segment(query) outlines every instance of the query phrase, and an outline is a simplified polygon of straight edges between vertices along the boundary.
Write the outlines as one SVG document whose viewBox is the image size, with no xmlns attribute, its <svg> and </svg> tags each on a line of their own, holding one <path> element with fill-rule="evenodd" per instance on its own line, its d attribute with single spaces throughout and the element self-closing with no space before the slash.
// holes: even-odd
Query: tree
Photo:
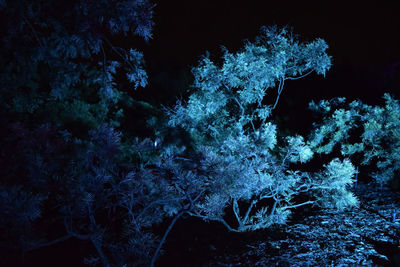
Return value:
<svg viewBox="0 0 400 267">
<path fill-rule="evenodd" d="M 326 54 L 327 44 L 321 39 L 302 45 L 285 29 L 264 28 L 255 43 L 247 43 L 241 52 L 234 54 L 225 51 L 223 67 L 218 67 L 205 57 L 194 70 L 196 91 L 191 95 L 187 104 L 179 104 L 168 114 L 170 127 L 182 127 L 192 139 L 193 149 L 163 142 L 163 135 L 154 140 L 147 139 L 140 141 L 118 128 L 124 109 L 131 101 L 118 87 L 115 76 L 121 74 L 136 87 L 146 85 L 146 75 L 143 68 L 143 54 L 132 48 L 123 49 L 113 45 L 112 36 L 134 34 L 149 40 L 151 33 L 153 4 L 145 0 L 127 0 L 19 1 L 0 1 L 1 13 L 8 23 L 1 31 L 3 35 L 0 62 L 3 71 L 0 78 L 1 94 L 1 146 L 0 221 L 1 247 L 26 252 L 58 243 L 71 238 L 88 241 L 97 253 L 84 259 L 87 264 L 109 266 L 128 266 L 154 264 L 170 229 L 183 214 L 221 222 L 231 231 L 243 231 L 264 228 L 276 223 L 285 223 L 291 209 L 310 204 L 340 208 L 355 205 L 357 200 L 345 188 L 353 181 L 354 168 L 348 160 L 332 160 L 320 173 L 309 173 L 291 169 L 294 164 L 308 162 L 314 153 L 302 136 L 286 137 L 284 146 L 278 143 L 275 125 L 269 120 L 271 111 L 276 107 L 285 80 L 301 78 L 314 71 L 323 75 L 330 66 L 330 57 Z M 272 107 L 262 104 L 266 91 L 278 84 L 278 97 Z M 151 230 L 168 217 L 171 221 L 164 235 L 158 240 Z M 225 214 L 227 206 L 232 209 L 236 223 L 227 220 Z M 307 194 L 308 200 L 298 203 L 293 198 L 300 194 Z M 59 229 L 56 234 L 39 230 L 45 227 Z"/>
<path fill-rule="evenodd" d="M 326 53 L 327 45 L 321 38 L 307 44 L 301 44 L 285 29 L 263 27 L 260 35 L 254 43 L 247 42 L 239 52 L 232 54 L 225 50 L 222 66 L 217 66 L 206 55 L 193 70 L 195 80 L 194 85 L 195 89 L 186 103 L 178 102 L 174 109 L 169 111 L 170 117 L 169 126 L 184 128 L 192 137 L 195 151 L 204 155 L 200 165 L 207 171 L 209 177 L 204 195 L 189 213 L 205 220 L 221 221 L 230 231 L 244 231 L 265 228 L 277 223 L 284 224 L 290 214 L 290 210 L 304 205 L 315 204 L 342 209 L 357 204 L 357 200 L 345 187 L 351 184 L 355 169 L 348 160 L 341 161 L 335 159 L 325 166 L 325 170 L 314 174 L 291 169 L 291 166 L 309 161 L 313 155 L 311 148 L 301 136 L 286 137 L 283 145 L 277 142 L 276 126 L 269 119 L 283 89 L 284 80 L 296 79 L 306 76 L 314 71 L 318 74 L 325 74 L 331 65 L 330 58 Z M 268 106 L 263 103 L 267 91 L 278 84 L 278 96 L 273 106 Z M 225 211 L 229 206 L 232 210 L 236 222 L 227 222 Z M 309 195 L 309 200 L 299 203 L 294 203 L 294 197 L 300 194 Z"/>
<path fill-rule="evenodd" d="M 151 37 L 153 6 L 148 0 L 60 1 L 17 1 L 0 1 L 1 25 L 0 89 L 1 138 L 1 142 L 0 221 L 2 254 L 7 255 L 10 251 L 19 251 L 23 253 L 55 244 L 70 238 L 89 240 L 98 254 L 86 260 L 94 264 L 98 262 L 105 266 L 113 265 L 119 262 L 142 264 L 154 244 L 156 238 L 143 229 L 152 222 L 138 223 L 138 228 L 127 231 L 123 238 L 115 231 L 135 223 L 125 208 L 127 196 L 125 184 L 134 178 L 138 165 L 129 161 L 136 152 L 120 139 L 128 137 L 115 130 L 120 124 L 124 107 L 128 106 L 130 98 L 116 83 L 115 75 L 124 75 L 134 88 L 146 86 L 147 80 L 142 53 L 133 48 L 123 48 L 115 46 L 112 38 L 136 35 L 148 41 Z M 61 229 L 57 236 L 40 230 L 44 228 L 51 229 Z M 132 185 L 132 192 L 141 190 Z M 157 223 L 162 215 L 153 217 Z M 11 259 L 4 256 L 2 260 Z"/>
<path fill-rule="evenodd" d="M 22 119 L 47 121 L 65 128 L 81 127 L 87 130 L 106 122 L 118 127 L 123 111 L 124 99 L 130 97 L 117 88 L 114 77 L 117 73 L 125 75 L 135 88 L 147 85 L 147 75 L 143 68 L 144 61 L 142 53 L 133 48 L 123 49 L 112 44 L 111 37 L 118 34 L 125 35 L 137 35 L 148 41 L 151 37 L 153 4 L 146 0 L 131 0 L 117 1 L 113 0 L 95 1 L 19 1 L 4 1 L 0 11 L 4 18 L 0 65 L 2 69 L 0 86 L 2 91 L 0 102 L 4 103 L 4 110 Z"/>
</svg>

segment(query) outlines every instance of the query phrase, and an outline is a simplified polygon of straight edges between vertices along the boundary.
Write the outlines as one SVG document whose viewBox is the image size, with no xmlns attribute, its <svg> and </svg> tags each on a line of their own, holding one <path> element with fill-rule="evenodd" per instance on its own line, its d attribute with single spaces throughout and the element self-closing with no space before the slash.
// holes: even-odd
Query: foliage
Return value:
<svg viewBox="0 0 400 267">
<path fill-rule="evenodd" d="M 219 133 L 220 137 L 223 138 L 243 127 L 256 122 L 263 124 L 270 114 L 272 109 L 276 106 L 279 96 L 282 92 L 285 80 L 292 80 L 301 78 L 313 72 L 324 75 L 331 65 L 330 58 L 326 53 L 327 45 L 321 38 L 307 44 L 299 43 L 285 28 L 281 29 L 274 27 L 263 27 L 260 35 L 254 43 L 247 42 L 242 50 L 234 54 L 225 50 L 222 67 L 215 65 L 207 55 L 200 61 L 198 66 L 192 69 L 195 78 L 194 87 L 200 89 L 190 96 L 187 107 L 182 107 L 179 102 L 170 121 L 171 125 L 180 125 L 185 128 L 197 129 L 213 138 L 213 129 L 219 127 L 218 131 L 224 130 L 225 134 Z M 267 106 L 262 103 L 267 90 L 276 86 L 278 85 L 278 96 L 273 107 Z"/>
<path fill-rule="evenodd" d="M 85 261 L 94 264 L 101 262 L 103 266 L 131 264 L 141 265 L 148 261 L 156 245 L 156 239 L 149 228 L 172 212 L 164 212 L 162 206 L 170 202 L 163 200 L 160 204 L 154 200 L 171 195 L 171 190 L 161 192 L 156 190 L 155 178 L 150 169 L 141 169 L 140 160 L 132 161 L 137 150 L 121 139 L 128 137 L 115 130 L 120 124 L 124 108 L 131 99 L 116 83 L 116 77 L 124 75 L 134 88 L 147 85 L 143 54 L 131 47 L 123 48 L 113 45 L 113 38 L 136 35 L 147 40 L 151 38 L 153 4 L 146 0 L 56 1 L 17 1 L 0 1 L 1 26 L 0 89 L 1 138 L 0 169 L 0 222 L 1 246 L 22 253 L 52 245 L 70 238 L 89 240 L 98 253 Z M 8 259 L 7 250 L 2 250 L 2 261 Z M 146 186 L 153 189 L 140 193 Z M 129 208 L 134 208 L 135 214 Z"/>
<path fill-rule="evenodd" d="M 193 139 L 195 150 L 203 155 L 202 165 L 208 172 L 209 177 L 205 195 L 189 214 L 203 219 L 221 221 L 230 231 L 243 231 L 264 228 L 276 223 L 285 223 L 292 209 L 306 204 L 317 204 L 342 208 L 355 205 L 357 201 L 346 189 L 345 185 L 351 183 L 354 169 L 349 161 L 334 160 L 327 166 L 325 171 L 315 174 L 292 170 L 293 163 L 304 163 L 311 159 L 313 152 L 301 136 L 287 137 L 285 143 L 278 146 L 276 127 L 271 121 L 267 121 L 274 107 L 262 104 L 268 89 L 278 85 L 278 98 L 286 79 L 295 79 L 303 77 L 314 71 L 322 75 L 330 66 L 330 58 L 325 52 L 327 45 L 323 40 L 319 39 L 311 43 L 299 44 L 286 29 L 262 28 L 261 34 L 254 43 L 247 42 L 243 49 L 233 55 L 226 50 L 221 68 L 205 56 L 193 70 L 195 78 L 194 86 L 196 89 L 186 103 L 178 102 L 174 109 L 169 111 L 170 115 L 169 125 L 183 127 Z M 294 198 L 301 194 L 310 194 L 309 200 L 299 203 L 294 203 Z M 226 209 L 231 208 L 236 222 L 232 223 L 226 220 Z M 336 196 L 327 199 L 322 191 Z"/>
<path fill-rule="evenodd" d="M 185 210 L 191 209 L 191 205 L 202 191 L 207 177 L 195 170 L 196 160 L 183 160 L 183 149 L 176 147 L 163 147 L 148 139 L 141 141 L 137 140 L 130 144 L 121 141 L 121 134 L 108 125 L 102 125 L 90 131 L 88 140 L 77 139 L 65 131 L 59 131 L 51 125 L 44 125 L 32 130 L 27 129 L 20 125 L 14 125 L 8 130 L 14 133 L 3 145 L 8 146 L 2 151 L 7 152 L 18 147 L 19 153 L 6 173 L 0 187 L 0 229 L 9 229 L 1 232 L 1 246 L 20 250 L 26 252 L 73 238 L 90 241 L 98 253 L 85 260 L 94 264 L 100 262 L 105 266 L 140 266 L 149 264 L 158 242 L 152 231 L 152 227 Z M 1 165 L 5 167 L 9 160 L 4 152 L 0 159 Z M 53 230 L 61 226 L 63 230 L 54 235 Z M 46 232 L 34 230 L 46 227 Z"/>
<path fill-rule="evenodd" d="M 119 122 L 123 113 L 121 99 L 129 96 L 118 90 L 114 76 L 125 75 L 135 88 L 147 85 L 147 75 L 143 68 L 143 54 L 133 48 L 123 49 L 112 44 L 111 37 L 118 34 L 135 34 L 147 40 L 151 37 L 153 5 L 146 0 L 132 0 L 116 1 L 112 0 L 92 1 L 32 1 L 18 0 L 16 1 L 5 1 L 0 11 L 6 22 L 1 30 L 2 36 L 0 65 L 2 69 L 0 76 L 0 85 L 2 92 L 0 99 L 6 109 L 20 115 L 20 119 L 32 119 L 50 122 L 68 128 L 72 124 L 80 124 L 87 129 L 94 128 L 103 123 L 110 123 L 115 126 L 119 126 Z"/>
<path fill-rule="evenodd" d="M 339 98 L 328 101 L 324 100 L 318 103 L 311 102 L 309 107 L 313 110 L 323 114 L 322 122 L 316 126 L 311 136 L 310 145 L 319 153 L 329 154 L 333 151 L 335 147 L 339 148 L 342 155 L 347 156 L 354 156 L 359 155 L 362 157 L 361 164 L 366 165 L 372 165 L 376 164 L 378 170 L 371 175 L 378 184 L 382 185 L 386 184 L 393 179 L 400 169 L 399 161 L 400 145 L 400 103 L 388 94 L 384 95 L 385 104 L 383 107 L 364 104 L 361 101 L 357 100 L 347 104 L 345 98 Z"/>
<path fill-rule="evenodd" d="M 332 160 L 320 173 L 308 173 L 293 169 L 294 164 L 301 164 L 310 160 L 313 154 L 312 147 L 300 136 L 286 137 L 282 145 L 278 139 L 275 125 L 268 120 L 282 92 L 285 80 L 302 78 L 313 72 L 324 75 L 330 66 L 330 57 L 326 54 L 327 44 L 321 39 L 302 45 L 286 29 L 264 28 L 254 43 L 249 43 L 238 53 L 225 52 L 223 65 L 219 68 L 206 56 L 194 70 L 196 92 L 191 95 L 187 104 L 179 104 L 168 114 L 170 127 L 181 127 L 190 137 L 194 147 L 190 149 L 172 142 L 168 144 L 163 136 L 154 140 L 147 139 L 140 141 L 118 128 L 126 106 L 134 102 L 117 84 L 116 76 L 126 78 L 134 88 L 147 85 L 143 54 L 133 48 L 122 48 L 114 45 L 112 39 L 134 34 L 147 40 L 151 37 L 153 4 L 146 0 L 117 0 L 37 1 L 0 1 L 0 12 L 7 24 L 2 28 L 0 89 L 1 136 L 0 173 L 0 238 L 2 247 L 24 252 L 52 245 L 72 238 L 88 241 L 97 253 L 84 259 L 87 264 L 110 266 L 134 266 L 153 265 L 167 236 L 177 219 L 185 214 L 222 222 L 229 230 L 242 231 L 264 228 L 276 223 L 285 223 L 292 209 L 307 204 L 339 208 L 355 205 L 357 200 L 345 189 L 355 172 L 349 161 Z M 263 104 L 267 89 L 278 86 L 278 96 L 273 107 Z M 160 239 L 153 234 L 153 227 L 170 219 L 170 223 L 165 233 Z M 232 223 L 226 216 L 227 207 L 231 207 L 236 223 Z M 306 201 L 296 202 L 295 197 L 302 193 L 309 197 Z"/>
</svg>

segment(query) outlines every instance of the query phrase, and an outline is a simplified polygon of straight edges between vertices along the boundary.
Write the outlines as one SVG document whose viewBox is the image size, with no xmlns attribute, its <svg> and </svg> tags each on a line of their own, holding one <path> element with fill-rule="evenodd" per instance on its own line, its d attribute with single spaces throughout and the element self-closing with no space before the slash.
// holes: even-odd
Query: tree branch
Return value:
<svg viewBox="0 0 400 267">
<path fill-rule="evenodd" d="M 187 212 L 186 210 L 183 210 L 177 214 L 173 219 L 169 225 L 160 242 L 151 260 L 150 266 L 153 267 L 157 258 L 159 252 L 169 233 L 176 222 L 181 216 Z"/>
<path fill-rule="evenodd" d="M 296 77 L 288 77 L 285 79 L 292 80 L 296 80 L 307 76 L 313 72 L 313 70 L 310 71 L 303 75 Z"/>
<path fill-rule="evenodd" d="M 135 68 L 126 58 L 126 57 L 119 52 L 109 40 L 105 37 L 103 38 L 106 42 L 117 55 L 120 56 L 121 59 L 130 66 L 133 71 Z"/>
<path fill-rule="evenodd" d="M 110 265 L 110 264 L 101 247 L 101 243 L 100 245 L 99 242 L 92 237 L 90 239 L 93 245 L 96 249 L 96 250 L 99 255 L 101 259 L 101 261 L 104 267 L 109 267 Z"/>
<path fill-rule="evenodd" d="M 243 227 L 243 223 L 240 217 L 240 211 L 238 205 L 237 200 L 233 200 L 233 211 L 237 220 L 239 225 L 239 229 Z"/>
<path fill-rule="evenodd" d="M 312 204 L 315 202 L 313 201 L 308 201 L 294 205 L 288 206 L 283 207 L 286 209 L 290 209 L 299 207 L 305 205 Z"/>
<path fill-rule="evenodd" d="M 238 230 L 231 227 L 229 225 L 224 219 L 220 218 L 215 220 L 218 221 L 222 223 L 229 231 L 234 232 L 241 232 L 239 231 Z"/>
<path fill-rule="evenodd" d="M 247 210 L 247 211 L 243 220 L 244 223 L 246 223 L 246 221 L 247 221 L 251 211 L 253 207 L 257 202 L 257 200 L 253 200 L 250 205 L 248 209 Z"/>
<path fill-rule="evenodd" d="M 283 89 L 285 79 L 286 78 L 282 77 L 279 82 L 278 91 L 278 95 L 275 102 L 273 108 L 272 106 L 272 110 L 276 108 L 278 102 L 282 91 Z"/>
<path fill-rule="evenodd" d="M 69 234 L 64 236 L 51 241 L 34 246 L 27 249 L 25 249 L 25 252 L 31 251 L 42 248 L 43 247 L 50 246 L 69 239 L 69 238 L 73 237 L 73 236 Z"/>
<path fill-rule="evenodd" d="M 31 30 L 36 40 L 41 48 L 43 48 L 44 47 L 36 31 L 33 26 L 30 22 L 23 13 L 22 15 L 24 20 L 27 24 L 28 26 Z"/>
</svg>

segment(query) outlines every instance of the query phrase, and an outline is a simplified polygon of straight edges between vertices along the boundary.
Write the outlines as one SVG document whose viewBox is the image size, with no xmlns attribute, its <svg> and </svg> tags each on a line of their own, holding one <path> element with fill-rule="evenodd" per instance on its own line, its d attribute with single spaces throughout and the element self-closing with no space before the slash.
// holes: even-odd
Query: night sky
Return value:
<svg viewBox="0 0 400 267">
<path fill-rule="evenodd" d="M 265 1 L 195 0 L 187 1 L 170 0 L 159 2 L 155 8 L 153 39 L 142 47 L 146 59 L 150 82 L 149 88 L 143 89 L 150 98 L 164 98 L 167 104 L 171 103 L 191 84 L 192 78 L 190 70 L 205 52 L 209 51 L 212 59 L 218 59 L 222 55 L 220 45 L 227 47 L 229 51 L 236 51 L 242 46 L 245 39 L 252 41 L 258 35 L 260 27 L 273 25 L 293 27 L 293 32 L 299 35 L 300 41 L 311 41 L 318 37 L 324 39 L 329 45 L 328 54 L 332 56 L 333 66 L 325 78 L 314 74 L 301 80 L 287 82 L 280 101 L 280 112 L 305 110 L 311 100 L 325 99 L 337 96 L 344 96 L 350 99 L 360 99 L 369 104 L 383 104 L 382 97 L 386 91 L 399 98 L 398 90 L 400 85 L 400 21 L 398 17 L 399 9 L 395 7 L 395 1 L 319 1 L 315 3 L 311 1 Z"/>
</svg>

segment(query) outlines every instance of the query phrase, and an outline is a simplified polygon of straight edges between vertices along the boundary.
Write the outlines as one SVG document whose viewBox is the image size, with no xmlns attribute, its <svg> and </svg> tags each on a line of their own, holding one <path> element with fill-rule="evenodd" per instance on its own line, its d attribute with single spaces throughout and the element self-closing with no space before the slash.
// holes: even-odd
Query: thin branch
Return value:
<svg viewBox="0 0 400 267">
<path fill-rule="evenodd" d="M 309 184 L 304 184 L 300 186 L 299 186 L 296 191 L 299 192 L 306 192 L 310 191 L 311 185 Z M 303 189 L 304 188 L 306 189 Z"/>
<path fill-rule="evenodd" d="M 102 44 L 100 46 L 102 51 L 103 57 L 103 85 L 105 89 L 106 87 L 106 81 L 107 83 L 106 78 L 106 56 L 104 48 Z"/>
<path fill-rule="evenodd" d="M 276 207 L 278 201 L 274 198 L 276 197 L 273 198 L 276 200 L 274 203 L 269 216 L 272 216 L 274 214 Z"/>
<path fill-rule="evenodd" d="M 262 195 L 260 196 L 260 200 L 264 199 L 271 198 L 277 194 L 275 192 L 274 194 L 266 195 Z"/>
<path fill-rule="evenodd" d="M 131 218 L 131 223 L 132 221 L 135 227 L 137 232 L 141 231 L 140 230 L 140 225 L 139 227 L 138 222 L 135 216 L 135 215 L 132 210 L 133 210 L 133 198 L 132 196 L 129 200 L 129 207 L 125 207 L 128 209 L 128 214 L 129 214 Z"/>
<path fill-rule="evenodd" d="M 191 216 L 200 218 L 206 221 L 210 220 L 214 220 L 222 223 L 229 231 L 234 232 L 241 232 L 233 228 L 222 218 L 210 218 L 206 216 L 202 215 L 195 211 L 187 211 L 187 214 L 191 215 Z"/>
<path fill-rule="evenodd" d="M 158 200 L 154 201 L 145 207 L 137 216 L 137 218 L 141 218 L 145 213 L 149 209 L 155 205 L 159 204 L 163 204 L 167 203 L 167 204 L 177 200 L 181 200 L 181 197 L 174 197 L 176 198 L 172 198 L 165 200 Z"/>
<path fill-rule="evenodd" d="M 298 207 L 305 205 L 312 204 L 315 202 L 313 201 L 308 201 L 294 205 L 288 206 L 283 207 L 286 209 L 290 209 Z"/>
<path fill-rule="evenodd" d="M 107 258 L 103 252 L 101 246 L 98 241 L 93 238 L 91 238 L 91 241 L 95 248 L 101 259 L 102 265 L 105 267 L 109 267 L 110 265 L 110 264 Z"/>
<path fill-rule="evenodd" d="M 90 222 L 92 225 L 96 225 L 95 219 L 91 208 L 89 203 L 88 205 L 88 214 L 90 221 Z"/>
<path fill-rule="evenodd" d="M 206 190 L 203 190 L 193 199 L 189 197 L 189 199 L 190 205 L 188 209 L 189 209 L 189 210 L 193 208 L 195 202 L 202 196 L 205 191 Z"/>
<path fill-rule="evenodd" d="M 240 232 L 240 231 L 229 226 L 229 225 L 224 219 L 220 218 L 215 220 L 218 221 L 222 223 L 229 231 L 234 232 Z"/>
<path fill-rule="evenodd" d="M 159 252 L 169 233 L 176 222 L 181 216 L 187 212 L 187 210 L 183 210 L 177 214 L 173 219 L 169 225 L 160 242 L 153 256 L 152 257 L 150 266 L 153 267 L 157 258 Z"/>
<path fill-rule="evenodd" d="M 87 240 L 91 238 L 91 235 L 89 234 L 85 235 L 79 234 L 73 231 L 72 229 L 72 225 L 71 218 L 70 219 L 70 226 L 67 222 L 67 218 L 65 216 L 64 221 L 64 225 L 68 234 L 76 238 L 83 240 Z"/>
<path fill-rule="evenodd" d="M 354 181 L 354 186 L 356 186 L 358 181 L 359 167 L 357 166 L 356 170 L 355 174 L 356 172 L 355 183 Z"/>
<path fill-rule="evenodd" d="M 282 161 L 281 165 L 282 169 L 285 165 L 286 161 L 289 157 L 289 156 L 293 154 L 291 152 L 289 149 L 286 153 L 286 154 Z"/>
<path fill-rule="evenodd" d="M 296 77 L 288 77 L 285 79 L 292 80 L 296 80 L 307 76 L 313 72 L 313 70 L 310 71 L 303 75 Z"/>
<path fill-rule="evenodd" d="M 135 68 L 126 58 L 126 56 L 122 55 L 106 37 L 104 37 L 104 39 L 106 42 L 117 55 L 120 56 L 123 61 L 129 65 L 132 69 L 133 71 Z"/>
<path fill-rule="evenodd" d="M 243 221 L 245 223 L 247 222 L 248 218 L 253 207 L 257 202 L 257 200 L 253 200 L 250 205 L 249 208 L 248 208 L 244 218 Z"/>
<path fill-rule="evenodd" d="M 30 22 L 26 17 L 24 14 L 22 15 L 24 20 L 27 24 L 28 26 L 31 30 L 36 40 L 41 48 L 45 47 L 44 46 L 41 41 L 36 31 L 33 26 Z"/>
<path fill-rule="evenodd" d="M 76 238 L 83 240 L 90 240 L 94 246 L 100 257 L 102 262 L 103 266 L 107 267 L 111 266 L 107 258 L 103 252 L 101 246 L 97 240 L 95 239 L 95 235 L 91 234 L 84 235 L 73 232 L 72 227 L 72 219 L 69 215 L 70 219 L 70 226 L 67 222 L 66 216 L 64 219 L 64 224 L 68 234 Z M 89 211 L 89 215 L 91 223 L 92 224 L 96 225 L 96 223 L 93 215 L 91 211 L 90 206 L 88 206 Z"/>
<path fill-rule="evenodd" d="M 283 89 L 285 79 L 286 78 L 282 77 L 279 82 L 278 90 L 278 94 L 275 102 L 273 108 L 272 106 L 272 110 L 276 108 L 278 102 L 282 91 Z"/>
<path fill-rule="evenodd" d="M 233 200 L 233 211 L 238 222 L 239 226 L 240 229 L 243 225 L 243 223 L 240 217 L 240 211 L 238 205 L 237 200 Z"/>
<path fill-rule="evenodd" d="M 233 98 L 235 101 L 239 106 L 241 110 L 241 115 L 243 118 L 245 111 L 245 110 L 241 103 L 239 101 L 236 97 L 233 97 Z"/>
<path fill-rule="evenodd" d="M 250 121 L 254 134 L 256 131 L 256 129 L 253 122 L 253 119 L 250 120 Z M 259 139 L 260 134 L 259 136 L 258 134 L 257 138 Z M 253 117 L 253 114 L 252 115 Z"/>
<path fill-rule="evenodd" d="M 26 252 L 42 248 L 43 247 L 50 246 L 58 243 L 67 240 L 73 236 L 69 234 L 64 236 L 48 242 L 37 245 L 27 249 L 25 249 L 25 253 Z"/>
</svg>

